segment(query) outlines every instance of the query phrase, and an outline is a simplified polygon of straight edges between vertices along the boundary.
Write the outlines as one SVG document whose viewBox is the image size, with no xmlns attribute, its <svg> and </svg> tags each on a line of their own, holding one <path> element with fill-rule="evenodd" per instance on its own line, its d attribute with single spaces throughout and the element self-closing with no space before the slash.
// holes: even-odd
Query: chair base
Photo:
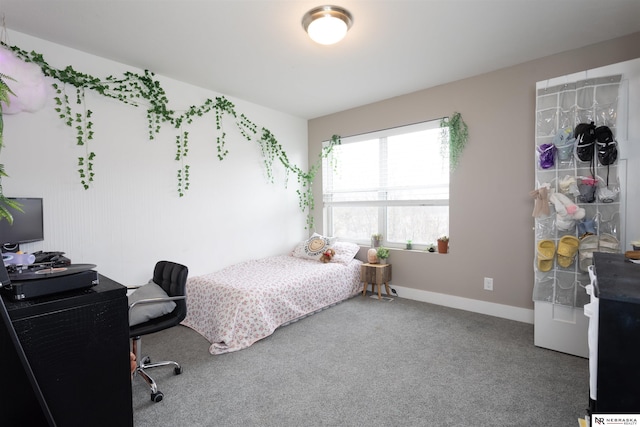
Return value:
<svg viewBox="0 0 640 427">
<path fill-rule="evenodd" d="M 174 367 L 174 374 L 178 375 L 182 373 L 182 368 L 180 364 L 174 361 L 164 361 L 152 363 L 149 356 L 142 358 L 141 355 L 141 342 L 140 337 L 132 338 L 132 350 L 136 357 L 136 368 L 133 374 L 135 376 L 139 376 L 146 382 L 150 389 L 151 395 L 151 400 L 154 402 L 160 402 L 163 398 L 163 393 L 158 390 L 157 382 L 144 370 L 159 367 L 173 365 Z"/>
</svg>

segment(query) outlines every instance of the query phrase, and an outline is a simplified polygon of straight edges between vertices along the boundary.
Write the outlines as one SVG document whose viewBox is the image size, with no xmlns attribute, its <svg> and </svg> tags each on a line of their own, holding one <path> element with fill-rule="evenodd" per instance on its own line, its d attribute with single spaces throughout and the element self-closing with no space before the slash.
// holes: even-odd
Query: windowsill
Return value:
<svg viewBox="0 0 640 427">
<path fill-rule="evenodd" d="M 403 252 L 420 253 L 430 253 L 437 254 L 438 252 L 439 251 L 435 250 L 431 252 L 426 249 L 415 249 L 397 248 L 389 247 L 382 245 L 380 245 L 388 249 L 389 249 L 390 252 L 395 253 Z M 359 243 L 360 248 L 366 250 L 371 249 L 371 247 L 366 245 L 360 244 Z"/>
</svg>

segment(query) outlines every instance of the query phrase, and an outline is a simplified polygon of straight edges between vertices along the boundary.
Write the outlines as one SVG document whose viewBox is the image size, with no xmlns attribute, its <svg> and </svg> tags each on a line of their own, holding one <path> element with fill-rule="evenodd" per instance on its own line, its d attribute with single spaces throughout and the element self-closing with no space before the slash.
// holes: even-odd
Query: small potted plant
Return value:
<svg viewBox="0 0 640 427">
<path fill-rule="evenodd" d="M 378 247 L 376 255 L 380 264 L 387 264 L 387 260 L 390 254 L 389 249 L 388 249 L 384 247 Z"/>
<path fill-rule="evenodd" d="M 430 243 L 427 247 L 427 251 L 432 253 L 435 252 L 436 248 L 435 245 L 431 244 Z"/>
<path fill-rule="evenodd" d="M 376 248 L 380 246 L 382 239 L 382 234 L 378 233 L 374 234 L 372 234 L 371 239 L 371 247 Z"/>
<path fill-rule="evenodd" d="M 448 253 L 449 241 L 449 240 L 448 236 L 443 236 L 439 238 L 438 237 L 437 243 L 438 249 L 438 253 Z"/>
<path fill-rule="evenodd" d="M 407 250 L 411 250 L 412 248 L 412 240 L 410 239 L 408 239 L 406 244 L 406 248 Z"/>
</svg>

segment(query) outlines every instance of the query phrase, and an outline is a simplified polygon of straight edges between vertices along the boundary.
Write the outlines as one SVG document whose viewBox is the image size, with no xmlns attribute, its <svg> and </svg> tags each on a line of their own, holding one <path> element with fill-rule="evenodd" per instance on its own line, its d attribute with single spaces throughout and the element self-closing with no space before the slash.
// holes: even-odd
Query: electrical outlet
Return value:
<svg viewBox="0 0 640 427">
<path fill-rule="evenodd" d="M 484 290 L 494 291 L 493 290 L 493 278 L 489 278 L 485 277 L 484 280 Z"/>
</svg>

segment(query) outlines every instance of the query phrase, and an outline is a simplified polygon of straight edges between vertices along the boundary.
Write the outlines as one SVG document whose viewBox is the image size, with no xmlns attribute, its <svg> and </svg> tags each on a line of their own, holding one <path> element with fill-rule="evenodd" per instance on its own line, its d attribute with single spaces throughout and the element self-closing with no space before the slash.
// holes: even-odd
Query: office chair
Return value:
<svg viewBox="0 0 640 427">
<path fill-rule="evenodd" d="M 156 402 L 162 401 L 163 393 L 159 391 L 156 382 L 149 376 L 145 370 L 162 366 L 174 365 L 174 372 L 177 376 L 182 373 L 182 367 L 175 361 L 165 361 L 152 363 L 149 355 L 141 359 L 141 336 L 157 332 L 178 325 L 186 316 L 187 311 L 186 302 L 186 283 L 189 269 L 183 265 L 168 261 L 159 261 L 155 266 L 152 280 L 166 292 L 167 296 L 140 299 L 129 304 L 130 320 L 132 311 L 135 307 L 149 308 L 170 301 L 175 302 L 175 307 L 171 312 L 154 317 L 135 325 L 130 326 L 130 334 L 132 350 L 136 357 L 136 368 L 134 372 L 134 376 L 140 375 L 149 385 L 151 392 L 151 401 Z M 142 289 L 145 285 L 137 288 Z"/>
</svg>

